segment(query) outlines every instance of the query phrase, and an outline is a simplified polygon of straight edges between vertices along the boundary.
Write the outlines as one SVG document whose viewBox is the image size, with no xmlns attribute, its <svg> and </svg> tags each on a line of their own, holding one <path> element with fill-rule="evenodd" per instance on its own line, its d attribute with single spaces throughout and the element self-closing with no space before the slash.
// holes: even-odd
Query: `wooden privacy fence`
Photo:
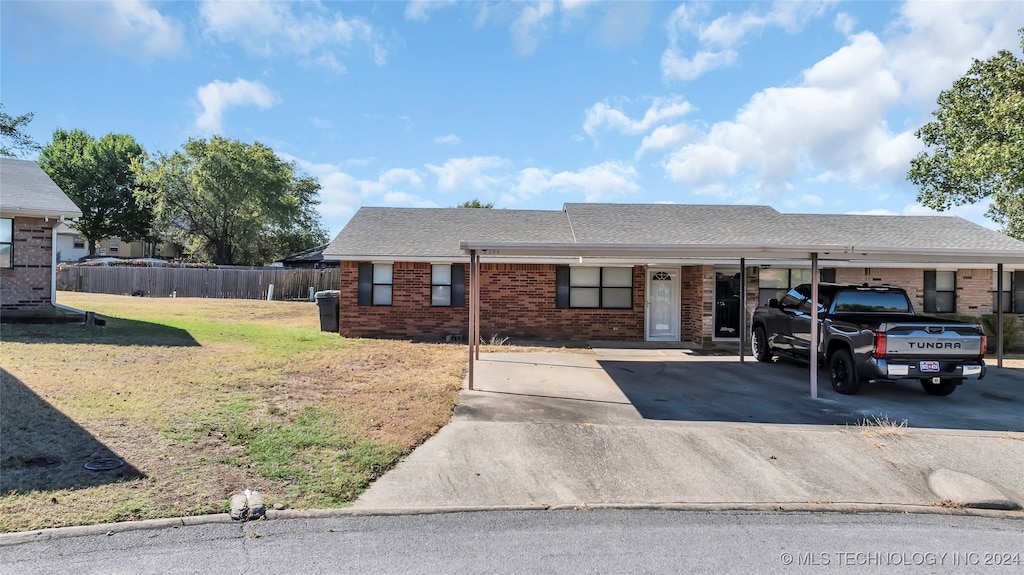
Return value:
<svg viewBox="0 0 1024 575">
<path fill-rule="evenodd" d="M 139 294 L 150 297 L 191 297 L 245 299 L 267 299 L 270 284 L 274 286 L 272 300 L 308 299 L 310 288 L 315 291 L 340 289 L 340 269 L 289 269 L 173 268 L 114 266 L 110 267 L 90 266 L 70 266 L 57 271 L 57 289 L 93 293 L 122 294 Z"/>
</svg>

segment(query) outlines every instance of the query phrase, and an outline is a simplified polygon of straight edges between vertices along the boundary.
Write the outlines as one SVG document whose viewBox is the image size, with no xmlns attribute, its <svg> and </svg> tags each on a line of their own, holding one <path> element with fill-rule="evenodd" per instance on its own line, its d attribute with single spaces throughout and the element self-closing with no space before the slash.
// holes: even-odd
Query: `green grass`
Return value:
<svg viewBox="0 0 1024 575">
<path fill-rule="evenodd" d="M 280 503 L 289 508 L 348 506 L 368 485 L 449 420 L 465 370 L 464 347 L 392 341 L 349 340 L 319 330 L 317 309 L 309 303 L 226 300 L 141 298 L 61 292 L 59 302 L 95 312 L 108 320 L 106 326 L 0 325 L 0 364 L 3 387 L 0 421 L 0 531 L 201 514 L 226 510 L 231 495 L 247 488 L 259 490 L 268 504 Z M 98 456 L 117 456 L 127 463 L 118 471 L 100 473 L 83 470 L 83 462 Z M 45 455 L 65 463 L 58 468 L 36 469 L 27 463 Z"/>
</svg>

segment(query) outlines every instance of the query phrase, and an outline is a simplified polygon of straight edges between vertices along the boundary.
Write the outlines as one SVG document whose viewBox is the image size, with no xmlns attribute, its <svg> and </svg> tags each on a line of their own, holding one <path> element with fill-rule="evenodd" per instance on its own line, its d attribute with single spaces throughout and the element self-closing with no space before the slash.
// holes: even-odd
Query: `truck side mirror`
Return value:
<svg viewBox="0 0 1024 575">
<path fill-rule="evenodd" d="M 778 299 L 776 298 L 770 298 L 767 303 L 768 308 L 780 308 L 780 304 Z"/>
</svg>

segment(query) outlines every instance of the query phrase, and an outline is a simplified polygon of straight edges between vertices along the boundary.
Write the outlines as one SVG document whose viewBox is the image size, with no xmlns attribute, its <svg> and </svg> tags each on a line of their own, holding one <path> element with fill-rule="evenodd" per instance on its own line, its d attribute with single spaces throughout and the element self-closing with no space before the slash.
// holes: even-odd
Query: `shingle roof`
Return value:
<svg viewBox="0 0 1024 575">
<path fill-rule="evenodd" d="M 513 210 L 474 208 L 408 208 L 362 207 L 323 252 L 326 258 L 369 257 L 464 258 L 467 254 L 460 249 L 460 241 L 470 239 L 489 241 L 531 241 L 564 243 L 573 241 L 565 214 L 561 211 Z"/>
<path fill-rule="evenodd" d="M 1024 260 L 1024 243 L 958 217 L 794 214 L 782 214 L 767 206 L 690 205 L 670 204 L 567 204 L 563 211 L 470 209 L 362 208 L 323 253 L 330 259 L 426 257 L 466 257 L 459 243 L 514 242 L 532 244 L 564 244 L 550 253 L 573 252 L 569 244 L 648 246 L 661 247 L 712 246 L 719 247 L 772 246 L 776 247 L 843 246 L 849 252 L 898 250 L 905 256 L 915 251 L 942 250 L 969 250 L 963 257 L 973 257 L 990 251 L 1013 255 L 1013 260 Z"/>
<path fill-rule="evenodd" d="M 0 211 L 5 214 L 38 217 L 54 217 L 77 218 L 82 216 L 82 212 L 49 177 L 35 161 L 0 158 Z"/>
<path fill-rule="evenodd" d="M 323 260 L 323 252 L 327 245 L 328 244 L 324 244 L 284 256 L 275 262 L 319 262 Z"/>
<path fill-rule="evenodd" d="M 652 204 L 618 204 L 568 203 L 565 208 L 577 242 L 582 243 L 682 244 L 699 243 L 754 243 L 778 234 L 773 223 L 779 213 L 767 206 Z"/>
</svg>

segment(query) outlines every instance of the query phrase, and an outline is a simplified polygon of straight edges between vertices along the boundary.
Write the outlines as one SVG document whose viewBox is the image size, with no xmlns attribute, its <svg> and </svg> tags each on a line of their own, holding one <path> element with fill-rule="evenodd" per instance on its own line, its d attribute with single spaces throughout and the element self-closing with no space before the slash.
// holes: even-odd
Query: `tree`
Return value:
<svg viewBox="0 0 1024 575">
<path fill-rule="evenodd" d="M 1003 232 L 1024 241 L 1024 61 L 1004 50 L 986 61 L 975 60 L 967 73 L 939 95 L 935 120 L 925 125 L 915 133 L 929 148 L 912 160 L 908 178 L 920 188 L 918 202 L 938 210 L 946 210 L 953 206 L 976 202 L 991 197 L 993 201 L 986 216 L 1003 225 Z M 1021 47 L 1024 48 L 1024 29 L 1020 29 Z"/>
<path fill-rule="evenodd" d="M 0 102 L 0 138 L 2 142 L 0 146 L 0 156 L 9 157 L 16 157 L 20 155 L 38 151 L 41 147 L 22 131 L 34 117 L 34 113 L 29 113 L 12 117 L 3 110 L 4 105 Z"/>
<path fill-rule="evenodd" d="M 457 208 L 482 208 L 489 209 L 493 208 L 493 203 L 481 203 L 476 197 L 472 200 L 466 201 L 454 207 Z"/>
<path fill-rule="evenodd" d="M 109 133 L 98 140 L 81 130 L 66 131 L 58 128 L 54 133 L 52 142 L 43 147 L 38 162 L 53 180 L 83 212 L 83 216 L 72 226 L 86 238 L 90 255 L 95 255 L 96 241 L 109 237 L 117 237 L 126 242 L 137 241 L 150 235 L 153 216 L 151 209 L 136 199 L 137 176 L 133 169 L 133 162 L 141 161 L 145 156 L 145 150 L 130 135 Z"/>
<path fill-rule="evenodd" d="M 248 144 L 218 136 L 211 139 L 189 139 L 182 149 L 169 155 L 163 154 L 137 167 L 146 186 L 139 191 L 141 198 L 153 204 L 159 227 L 167 232 L 169 238 L 184 246 L 189 257 L 226 265 L 254 265 L 266 263 L 287 254 L 326 243 L 327 237 L 316 208 L 320 186 L 315 178 L 297 176 L 295 164 L 282 161 L 270 148 L 258 143 Z"/>
</svg>

